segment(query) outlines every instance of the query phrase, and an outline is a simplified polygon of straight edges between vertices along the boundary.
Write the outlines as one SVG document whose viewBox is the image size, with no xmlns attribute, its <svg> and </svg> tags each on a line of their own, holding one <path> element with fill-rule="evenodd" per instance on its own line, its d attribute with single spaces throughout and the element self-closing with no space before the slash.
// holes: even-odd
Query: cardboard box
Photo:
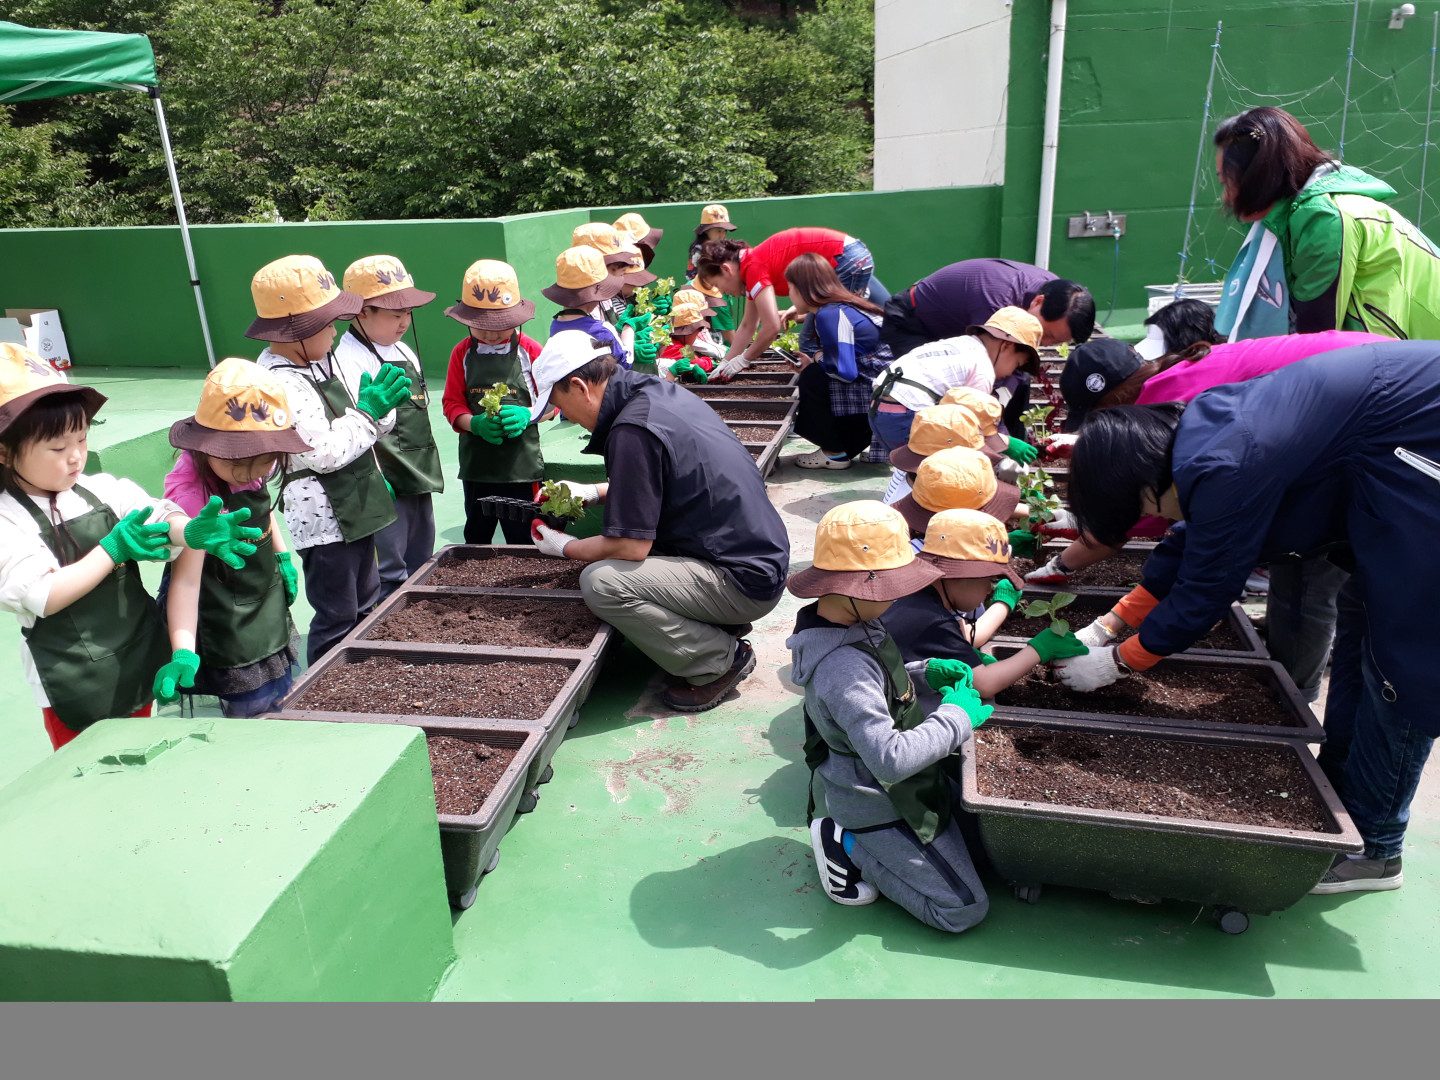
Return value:
<svg viewBox="0 0 1440 1080">
<path fill-rule="evenodd" d="M 6 309 L 5 316 L 18 320 L 23 330 L 26 346 L 60 370 L 71 368 L 71 358 L 57 309 Z"/>
</svg>

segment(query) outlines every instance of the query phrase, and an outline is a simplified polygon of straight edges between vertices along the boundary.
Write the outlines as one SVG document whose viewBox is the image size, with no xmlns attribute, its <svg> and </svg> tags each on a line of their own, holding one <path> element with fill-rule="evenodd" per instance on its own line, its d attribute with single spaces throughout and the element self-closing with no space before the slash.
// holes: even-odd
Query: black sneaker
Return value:
<svg viewBox="0 0 1440 1080">
<path fill-rule="evenodd" d="M 723 675 L 709 683 L 698 685 L 685 684 L 668 690 L 661 696 L 664 704 L 680 712 L 703 712 L 718 706 L 729 691 L 741 682 L 755 667 L 755 655 L 749 643 L 743 639 L 737 641 L 731 668 Z"/>
<path fill-rule="evenodd" d="M 1310 890 L 1311 894 L 1324 895 L 1366 891 L 1387 891 L 1400 888 L 1403 881 L 1401 857 L 1397 856 L 1389 859 L 1353 859 L 1341 853 L 1317 885 Z"/>
<path fill-rule="evenodd" d="M 836 903 L 848 906 L 863 906 L 875 902 L 880 894 L 875 886 L 863 880 L 859 869 L 844 849 L 842 838 L 843 830 L 832 818 L 826 817 L 812 821 L 810 829 L 814 854 L 821 883 L 826 895 Z"/>
</svg>

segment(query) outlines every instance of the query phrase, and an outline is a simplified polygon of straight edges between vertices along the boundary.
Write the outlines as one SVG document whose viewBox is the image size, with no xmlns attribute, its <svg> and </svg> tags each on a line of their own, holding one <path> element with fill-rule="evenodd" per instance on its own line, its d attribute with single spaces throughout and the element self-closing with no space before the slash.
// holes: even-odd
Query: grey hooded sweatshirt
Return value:
<svg viewBox="0 0 1440 1080">
<path fill-rule="evenodd" d="M 871 656 L 847 645 L 868 640 L 878 647 L 887 632 L 878 620 L 844 627 L 819 617 L 815 603 L 799 611 L 794 634 L 786 642 L 792 653 L 792 681 L 805 688 L 805 710 L 832 750 L 850 750 L 857 758 L 833 752 L 816 771 L 821 780 L 827 814 L 844 828 L 857 829 L 896 821 L 900 818 L 883 785 L 896 783 L 957 751 L 972 734 L 970 719 L 959 706 L 939 704 L 938 696 L 928 693 L 922 660 L 905 666 L 925 706 L 936 705 L 923 722 L 907 732 L 896 729 L 888 711 L 883 668 Z"/>
</svg>

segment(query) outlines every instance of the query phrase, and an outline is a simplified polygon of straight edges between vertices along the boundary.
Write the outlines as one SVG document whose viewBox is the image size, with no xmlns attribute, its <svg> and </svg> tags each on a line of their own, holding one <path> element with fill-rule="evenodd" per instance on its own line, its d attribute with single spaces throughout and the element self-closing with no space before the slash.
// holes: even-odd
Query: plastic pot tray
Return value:
<svg viewBox="0 0 1440 1080">
<path fill-rule="evenodd" d="M 547 595 L 570 599 L 580 598 L 579 589 L 540 589 L 524 587 L 498 586 L 488 587 L 442 586 L 428 584 L 442 561 L 453 558 L 459 560 L 486 559 L 504 556 L 539 560 L 558 565 L 565 561 L 541 553 L 533 545 L 473 545 L 457 544 L 441 547 L 397 592 L 421 588 L 442 590 L 445 594 L 489 594 L 505 596 L 528 597 Z"/>
<path fill-rule="evenodd" d="M 962 766 L 962 805 L 977 816 L 980 836 L 986 852 L 999 874 L 1020 886 L 1048 884 L 1094 889 L 1147 902 L 1168 899 L 1220 906 L 1258 915 L 1284 909 L 1306 895 L 1338 854 L 1362 851 L 1361 837 L 1310 753 L 1294 740 L 1247 735 L 1219 735 L 1159 730 L 1134 724 L 1125 734 L 1174 742 L 1236 747 L 1271 747 L 1295 755 L 1327 813 L 1328 825 L 1321 833 L 1011 800 L 979 794 L 975 747 L 967 747 Z M 991 721 L 1001 726 L 1112 732 L 1111 728 L 1078 720 L 997 718 Z"/>
<path fill-rule="evenodd" d="M 1291 722 L 1285 726 L 1219 722 L 1091 712 L 1029 708 L 996 704 L 994 715 L 1048 721 L 1067 718 L 1106 729 L 1139 725 L 1160 729 L 1188 731 L 1218 735 L 1252 735 L 1297 742 L 1324 742 L 1324 729 L 1284 668 L 1273 660 L 1185 653 L 1166 657 L 1155 670 L 1182 670 L 1193 671 L 1238 670 L 1251 674 L 1279 695 L 1281 707 Z M 993 654 L 1002 659 L 1023 648 L 1022 643 L 996 641 L 992 649 Z"/>
<path fill-rule="evenodd" d="M 528 521 L 538 518 L 551 528 L 562 530 L 570 523 L 570 519 L 548 513 L 541 510 L 542 503 L 497 496 L 475 498 L 472 502 L 483 515 L 505 520 Z"/>
<path fill-rule="evenodd" d="M 569 647 L 474 645 L 442 641 L 424 642 L 404 642 L 370 637 L 384 619 L 411 605 L 422 601 L 443 599 L 454 600 L 464 599 L 483 604 L 486 599 L 513 599 L 510 595 L 503 596 L 490 592 L 473 595 L 473 591 L 467 590 L 457 595 L 457 590 L 448 588 L 411 588 L 396 591 L 347 635 L 342 644 L 406 645 L 441 648 L 448 652 L 470 655 L 491 655 L 507 657 L 511 654 L 523 654 L 529 658 L 541 653 L 561 659 L 592 655 L 599 657 L 611 641 L 615 628 L 603 622 L 588 644 L 579 648 Z M 526 590 L 524 598 L 543 603 L 584 604 L 582 599 L 557 592 Z M 521 590 L 506 590 L 511 594 Z"/>
</svg>

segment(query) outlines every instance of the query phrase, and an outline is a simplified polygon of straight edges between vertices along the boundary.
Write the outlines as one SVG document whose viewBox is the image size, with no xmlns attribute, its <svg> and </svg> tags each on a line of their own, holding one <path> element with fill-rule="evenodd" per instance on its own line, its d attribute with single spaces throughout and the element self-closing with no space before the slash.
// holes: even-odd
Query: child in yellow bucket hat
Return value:
<svg viewBox="0 0 1440 1080">
<path fill-rule="evenodd" d="M 550 335 L 569 330 L 580 330 L 609 345 L 613 356 L 622 367 L 631 368 L 635 359 L 633 337 L 630 345 L 624 344 L 619 333 L 599 316 L 599 303 L 619 294 L 624 285 L 624 274 L 611 275 L 599 249 L 586 245 L 576 245 L 563 251 L 556 257 L 556 283 L 540 290 L 546 298 L 562 306 L 550 325 Z"/>
<path fill-rule="evenodd" d="M 644 268 L 642 251 L 632 242 L 629 234 L 620 232 L 612 225 L 601 222 L 589 222 L 573 229 L 571 242 L 573 246 L 590 246 L 600 252 L 610 275 L 622 278 L 622 288 L 616 295 L 600 301 L 598 312 L 605 321 L 618 330 L 620 320 L 625 316 L 636 288 L 651 284 L 657 280 L 656 276 Z"/>
<path fill-rule="evenodd" d="M 849 907 L 872 903 L 881 892 L 932 927 L 951 932 L 966 931 L 984 918 L 989 904 L 955 820 L 955 755 L 989 714 L 963 673 L 924 660 L 907 665 L 880 618 L 900 598 L 929 587 L 944 571 L 914 554 L 904 520 L 894 509 L 873 501 L 858 501 L 831 508 L 817 524 L 813 566 L 792 576 L 787 587 L 794 595 L 818 601 L 800 610 L 790 639 L 793 681 L 803 687 L 807 763 L 822 782 L 825 817 L 813 818 L 814 795 L 810 801 L 811 837 L 822 886 L 831 900 Z"/>
<path fill-rule="evenodd" d="M 314 610 L 307 643 L 307 661 L 313 664 L 344 637 L 376 604 L 380 589 L 374 535 L 397 520 L 393 493 L 381 470 L 375 444 L 395 427 L 395 408 L 410 398 L 411 382 L 395 364 L 383 364 L 367 351 L 351 352 L 343 360 L 331 352 L 337 319 L 350 320 L 366 303 L 358 293 L 343 290 L 332 274 L 314 256 L 290 255 L 268 264 L 255 273 L 250 286 L 258 315 L 246 335 L 268 343 L 256 361 L 275 376 L 284 390 L 298 432 L 311 449 L 294 455 L 281 481 L 285 521 L 305 570 L 305 596 Z"/>
<path fill-rule="evenodd" d="M 54 748 L 59 749 L 87 727 L 104 718 L 151 715 L 152 681 L 171 655 L 164 623 L 134 563 L 170 560 L 183 548 L 207 551 L 237 570 L 255 553 L 261 530 L 244 524 L 249 512 L 225 513 L 215 499 L 191 517 L 173 501 L 153 498 L 132 481 L 102 473 L 83 476 L 90 422 L 107 399 L 93 388 L 76 385 L 28 348 L 0 342 L 0 608 L 17 616 L 21 629 L 20 662 Z"/>
<path fill-rule="evenodd" d="M 728 346 L 732 341 L 739 319 L 739 301 L 725 295 L 719 290 L 700 281 L 697 270 L 700 251 L 706 241 L 722 239 L 738 227 L 730 221 L 727 208 L 721 204 L 708 204 L 701 209 L 700 224 L 695 227 L 695 238 L 689 249 L 685 274 L 689 287 L 704 292 L 714 312 L 711 318 L 711 329 Z"/>
<path fill-rule="evenodd" d="M 274 518 L 266 482 L 281 469 L 282 458 L 313 449 L 294 428 L 288 398 L 278 379 L 252 361 L 227 357 L 207 375 L 195 414 L 172 425 L 169 439 L 181 453 L 165 481 L 165 497 L 193 515 L 212 498 L 220 498 L 228 511 L 249 510 L 251 522 L 265 531 L 256 542 L 257 554 L 239 570 L 187 550 L 167 572 L 161 598 L 166 608 L 172 658 L 155 676 L 153 688 L 157 701 L 168 704 L 184 692 L 216 695 L 227 717 L 256 717 L 273 710 L 292 686 L 298 641 L 289 611 L 298 595 L 298 571 Z"/>
<path fill-rule="evenodd" d="M 538 427 L 530 422 L 530 408 L 537 390 L 531 367 L 542 346 L 519 329 L 535 316 L 535 303 L 522 295 L 515 269 L 505 261 L 482 259 L 470 265 L 464 274 L 459 301 L 445 313 L 470 329 L 451 351 L 443 401 L 444 414 L 459 440 L 459 474 L 465 497 L 464 541 L 468 544 L 489 544 L 493 538 L 498 519 L 481 512 L 479 499 L 493 497 L 533 500 L 545 472 Z M 499 520 L 505 543 L 530 543 L 529 522 Z M 498 383 L 508 387 L 496 417 L 487 416 L 480 399 Z"/>
<path fill-rule="evenodd" d="M 660 354 L 658 364 L 674 379 L 705 383 L 715 364 L 724 355 L 725 347 L 711 336 L 707 323 L 711 312 L 702 293 L 688 288 L 676 292 L 670 318 L 670 342 Z"/>
<path fill-rule="evenodd" d="M 440 459 L 429 417 L 429 392 L 420 357 L 402 339 L 413 326 L 413 311 L 434 301 L 436 293 L 420 290 L 398 257 L 374 254 L 352 262 L 343 275 L 343 289 L 361 297 L 364 304 L 335 348 L 336 362 L 361 368 L 371 360 L 395 366 L 411 381 L 410 395 L 396 406 L 393 428 L 376 442 L 375 451 L 383 476 L 393 491 L 397 520 L 374 535 L 382 600 L 395 591 L 433 555 L 435 541 L 433 496 L 444 491 Z"/>
<path fill-rule="evenodd" d="M 664 234 L 664 230 L 650 226 L 642 215 L 637 212 L 627 212 L 614 222 L 614 227 L 619 231 L 629 234 L 630 240 L 639 247 L 642 253 L 644 266 L 647 270 L 654 258 L 656 249 Z"/>
</svg>

